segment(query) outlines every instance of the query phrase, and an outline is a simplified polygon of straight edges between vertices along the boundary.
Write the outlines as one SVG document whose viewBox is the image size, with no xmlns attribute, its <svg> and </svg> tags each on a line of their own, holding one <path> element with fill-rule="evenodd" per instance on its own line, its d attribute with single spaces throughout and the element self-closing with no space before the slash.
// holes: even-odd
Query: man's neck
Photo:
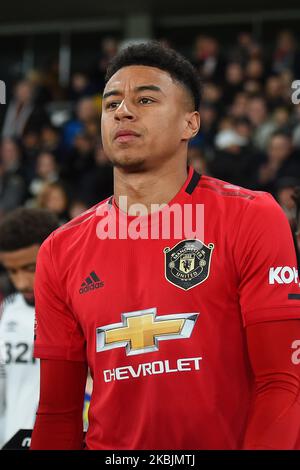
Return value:
<svg viewBox="0 0 300 470">
<path fill-rule="evenodd" d="M 137 215 L 129 208 L 134 204 L 143 204 L 147 209 L 147 214 L 151 213 L 152 204 L 158 205 L 167 204 L 175 197 L 186 180 L 187 176 L 187 162 L 183 162 L 175 166 L 163 167 L 153 171 L 137 173 L 129 173 L 119 168 L 114 168 L 114 196 L 116 204 L 122 211 L 127 211 L 129 215 Z M 127 200 L 122 199 L 125 195 Z"/>
</svg>

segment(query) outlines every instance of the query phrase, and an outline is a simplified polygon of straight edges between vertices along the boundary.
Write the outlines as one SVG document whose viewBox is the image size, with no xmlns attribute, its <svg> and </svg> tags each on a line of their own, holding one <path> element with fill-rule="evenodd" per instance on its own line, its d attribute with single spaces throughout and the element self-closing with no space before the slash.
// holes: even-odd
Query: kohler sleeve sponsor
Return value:
<svg viewBox="0 0 300 470">
<path fill-rule="evenodd" d="M 295 267 L 284 266 L 284 267 L 280 266 L 278 267 L 271 267 L 269 271 L 269 284 L 289 284 L 294 283 L 298 284 L 299 282 L 299 277 L 297 268 Z"/>
</svg>

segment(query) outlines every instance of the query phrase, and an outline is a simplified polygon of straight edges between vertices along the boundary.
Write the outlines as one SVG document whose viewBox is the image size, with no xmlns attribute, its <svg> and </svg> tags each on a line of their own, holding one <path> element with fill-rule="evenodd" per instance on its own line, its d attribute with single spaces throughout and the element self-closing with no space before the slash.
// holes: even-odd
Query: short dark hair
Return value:
<svg viewBox="0 0 300 470">
<path fill-rule="evenodd" d="M 292 136 L 290 131 L 285 129 L 278 129 L 271 134 L 270 139 L 270 140 L 276 137 L 283 137 L 287 139 L 291 140 Z"/>
<path fill-rule="evenodd" d="M 178 52 L 155 41 L 150 41 L 146 43 L 134 44 L 121 50 L 112 60 L 108 66 L 105 79 L 106 83 L 118 70 L 124 67 L 132 65 L 142 65 L 159 68 L 169 73 L 173 79 L 183 85 L 190 94 L 194 102 L 195 111 L 199 109 L 201 96 L 201 86 L 199 77 L 197 72 L 191 63 Z"/>
<path fill-rule="evenodd" d="M 18 208 L 6 215 L 0 222 L 0 251 L 9 252 L 24 248 L 26 248 L 35 244 L 41 245 L 45 239 L 49 236 L 51 232 L 58 228 L 59 224 L 55 215 L 49 211 L 44 209 L 28 208 Z"/>
</svg>

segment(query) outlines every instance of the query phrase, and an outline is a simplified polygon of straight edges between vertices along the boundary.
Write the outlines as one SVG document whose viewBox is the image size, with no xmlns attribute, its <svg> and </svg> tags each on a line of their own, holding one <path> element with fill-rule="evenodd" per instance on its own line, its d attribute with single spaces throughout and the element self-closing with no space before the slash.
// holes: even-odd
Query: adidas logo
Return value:
<svg viewBox="0 0 300 470">
<path fill-rule="evenodd" d="M 100 280 L 96 273 L 93 270 L 81 285 L 81 287 L 79 291 L 80 294 L 83 294 L 88 292 L 99 288 L 104 286 L 104 282 Z"/>
</svg>

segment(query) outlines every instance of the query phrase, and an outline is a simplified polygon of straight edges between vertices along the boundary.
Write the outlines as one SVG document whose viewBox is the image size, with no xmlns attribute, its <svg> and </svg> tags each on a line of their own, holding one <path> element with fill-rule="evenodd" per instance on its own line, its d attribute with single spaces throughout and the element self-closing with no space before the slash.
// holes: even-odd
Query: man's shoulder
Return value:
<svg viewBox="0 0 300 470">
<path fill-rule="evenodd" d="M 71 237 L 78 239 L 79 235 L 89 229 L 90 225 L 95 223 L 97 215 L 97 210 L 99 210 L 101 206 L 108 204 L 111 199 L 111 196 L 93 206 L 78 216 L 74 218 L 68 222 L 64 224 L 51 233 L 51 234 L 45 241 L 42 245 L 47 245 L 53 240 L 56 244 L 62 242 L 63 242 L 66 238 L 69 242 Z"/>
<path fill-rule="evenodd" d="M 198 187 L 199 201 L 204 204 L 206 213 L 214 213 L 220 223 L 227 227 L 231 233 L 235 228 L 237 233 L 241 230 L 246 230 L 247 233 L 270 233 L 270 226 L 279 231 L 288 229 L 289 224 L 286 216 L 283 210 L 279 204 L 271 194 L 267 192 L 251 190 L 208 176 L 203 176 Z"/>
<path fill-rule="evenodd" d="M 97 211 L 102 205 L 106 204 L 110 201 L 111 197 L 109 197 L 93 206 L 78 216 L 74 218 L 54 231 L 55 236 L 57 236 L 62 232 L 63 232 L 74 229 L 79 230 L 85 226 L 85 224 L 91 222 L 95 217 L 97 215 Z"/>
<path fill-rule="evenodd" d="M 200 195 L 202 190 L 207 191 L 207 195 L 219 200 L 227 204 L 235 203 L 247 206 L 250 204 L 253 205 L 272 205 L 277 204 L 271 194 L 266 192 L 248 189 L 207 175 L 203 175 L 198 184 L 198 194 Z"/>
</svg>

